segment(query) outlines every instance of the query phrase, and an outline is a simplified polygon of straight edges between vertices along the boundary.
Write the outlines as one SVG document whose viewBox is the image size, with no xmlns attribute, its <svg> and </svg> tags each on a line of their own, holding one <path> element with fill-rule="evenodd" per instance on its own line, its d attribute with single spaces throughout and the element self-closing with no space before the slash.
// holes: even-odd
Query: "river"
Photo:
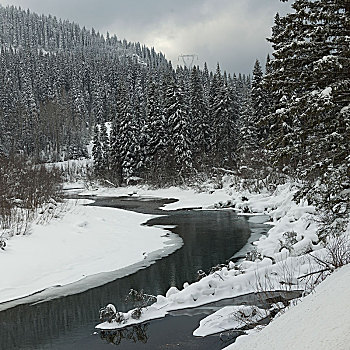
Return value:
<svg viewBox="0 0 350 350">
<path fill-rule="evenodd" d="M 217 335 L 203 338 L 192 337 L 192 331 L 197 327 L 199 320 L 227 302 L 191 310 L 175 312 L 161 320 L 155 320 L 141 326 L 132 328 L 121 333 L 96 333 L 94 327 L 98 322 L 98 310 L 109 302 L 115 304 L 119 310 L 124 311 L 131 308 L 124 300 L 130 289 L 142 290 L 153 295 L 164 294 L 171 285 L 181 288 L 184 282 L 193 282 L 196 278 L 198 269 L 207 271 L 213 266 L 224 262 L 244 247 L 253 231 L 263 233 L 267 231 L 266 225 L 249 223 L 246 217 L 237 216 L 233 210 L 183 210 L 164 212 L 157 208 L 174 200 L 168 199 L 135 199 L 131 197 L 120 197 L 118 198 L 94 198 L 95 202 L 91 205 L 114 207 L 162 216 L 150 220 L 145 225 L 174 225 L 171 231 L 179 235 L 184 240 L 184 245 L 174 253 L 137 272 L 98 287 L 73 295 L 61 296 L 52 300 L 44 300 L 33 303 L 25 303 L 0 312 L 0 350 L 25 349 L 108 349 L 114 342 L 121 349 L 220 349 L 227 344 Z M 256 302 L 251 295 L 228 301 L 235 304 Z"/>
</svg>

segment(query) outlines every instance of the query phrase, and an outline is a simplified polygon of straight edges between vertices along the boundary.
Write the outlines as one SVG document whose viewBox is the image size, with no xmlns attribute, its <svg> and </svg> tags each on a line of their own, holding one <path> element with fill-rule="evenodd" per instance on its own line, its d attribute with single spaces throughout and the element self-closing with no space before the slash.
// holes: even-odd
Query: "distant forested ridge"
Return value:
<svg viewBox="0 0 350 350">
<path fill-rule="evenodd" d="M 335 217 L 345 219 L 349 213 L 350 177 L 349 141 L 350 137 L 350 27 L 348 0 L 295 0 L 292 5 L 294 12 L 282 17 L 277 14 L 270 39 L 274 53 L 267 59 L 264 73 L 260 62 L 256 60 L 251 77 L 221 71 L 218 63 L 215 72 L 210 72 L 207 67 L 173 68 L 163 55 L 137 43 L 131 43 L 81 28 L 75 24 L 48 16 L 41 16 L 13 7 L 0 7 L 0 152 L 6 155 L 20 152 L 37 161 L 52 161 L 87 156 L 86 146 L 93 137 L 94 175 L 118 185 L 133 177 L 140 177 L 145 181 L 160 184 L 178 183 L 202 174 L 210 175 L 215 171 L 229 170 L 242 179 L 245 186 L 256 190 L 294 179 L 302 185 L 296 199 L 306 198 L 326 209 L 330 223 Z M 345 221 L 341 219 L 338 224 L 344 225 Z"/>
<path fill-rule="evenodd" d="M 162 55 L 140 45 L 118 40 L 115 36 L 105 38 L 97 32 L 87 30 L 67 21 L 62 21 L 50 16 L 42 16 L 12 7 L 0 7 L 0 43 L 1 47 L 0 66 L 0 150 L 6 154 L 21 151 L 40 160 L 55 160 L 86 155 L 86 145 L 89 139 L 89 135 L 95 123 L 110 120 L 115 116 L 116 100 L 122 79 L 133 79 L 127 83 L 131 85 L 138 77 L 144 79 L 144 66 L 164 67 L 168 64 Z"/>
<path fill-rule="evenodd" d="M 233 76 L 221 71 L 219 65 L 214 73 L 208 71 L 206 65 L 202 71 L 197 66 L 190 70 L 183 68 L 174 69 L 162 54 L 138 44 L 118 40 L 116 36 L 103 36 L 94 30 L 88 30 L 68 21 L 62 21 L 50 16 L 42 16 L 12 7 L 0 7 L 0 152 L 8 154 L 21 152 L 39 161 L 53 161 L 87 156 L 86 147 L 91 137 L 95 136 L 94 151 L 97 174 L 108 176 L 118 182 L 134 175 L 154 178 L 156 168 L 160 177 L 182 177 L 208 166 L 232 166 L 236 163 L 239 141 L 240 117 L 249 110 L 251 83 L 250 78 L 243 75 Z M 103 130 L 95 127 L 105 122 L 113 123 L 110 139 Z"/>
</svg>

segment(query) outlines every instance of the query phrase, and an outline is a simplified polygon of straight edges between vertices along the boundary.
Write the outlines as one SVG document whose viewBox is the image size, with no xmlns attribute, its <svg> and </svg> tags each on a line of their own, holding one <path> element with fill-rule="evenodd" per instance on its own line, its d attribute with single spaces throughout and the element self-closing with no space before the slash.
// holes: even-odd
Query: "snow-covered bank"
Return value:
<svg viewBox="0 0 350 350">
<path fill-rule="evenodd" d="M 231 207 L 247 212 L 262 212 L 270 216 L 272 226 L 267 235 L 254 242 L 249 258 L 239 263 L 230 263 L 220 270 L 190 285 L 186 283 L 182 288 L 171 287 L 165 296 L 157 296 L 157 302 L 143 312 L 139 321 L 132 318 L 132 311 L 124 313 L 124 323 L 108 322 L 97 325 L 101 329 L 114 329 L 164 316 L 171 311 L 181 309 L 192 308 L 226 298 L 230 298 L 252 292 L 262 292 L 269 298 L 269 291 L 278 290 L 303 290 L 307 293 L 314 291 L 296 305 L 289 308 L 259 333 L 257 330 L 249 331 L 248 336 L 240 337 L 227 350 L 242 349 L 246 350 L 317 349 L 349 349 L 350 337 L 349 299 L 348 294 L 350 283 L 350 265 L 346 265 L 331 275 L 330 271 L 338 262 L 346 263 L 350 261 L 349 245 L 350 237 L 350 224 L 344 234 L 344 239 L 331 238 L 326 248 L 318 242 L 317 229 L 317 213 L 315 208 L 306 202 L 295 203 L 292 199 L 297 189 L 291 185 L 278 186 L 274 194 L 263 193 L 259 194 L 239 193 L 229 190 L 230 200 L 210 207 L 215 208 Z M 261 309 L 253 312 L 251 308 L 242 305 L 223 308 L 202 320 L 194 335 L 203 336 L 243 326 L 237 322 L 237 313 L 252 314 L 246 318 L 247 323 L 254 322 L 269 312 Z M 317 287 L 315 283 L 324 267 L 326 275 L 330 276 Z M 282 305 L 275 304 L 271 307 L 277 312 Z"/>
<path fill-rule="evenodd" d="M 235 343 L 225 349 L 229 350 L 290 350 L 294 349 L 303 350 L 309 349 L 326 350 L 334 349 L 339 350 L 345 350 L 350 348 L 350 302 L 349 297 L 350 275 L 350 265 L 346 265 L 334 273 L 318 286 L 313 293 L 304 298 L 301 302 L 277 318 L 260 332 L 255 332 L 247 336 L 242 336 L 237 339 Z"/>
<path fill-rule="evenodd" d="M 263 319 L 268 315 L 266 310 L 253 306 L 247 306 L 242 305 L 238 306 L 227 306 L 217 311 L 200 321 L 200 325 L 193 333 L 193 335 L 198 336 L 205 336 L 222 332 L 226 330 L 236 329 L 240 329 L 247 325 L 246 324 L 245 319 L 249 319 L 249 321 L 254 323 L 259 321 Z M 242 317 L 238 317 L 239 314 Z"/>
<path fill-rule="evenodd" d="M 86 207 L 81 205 L 87 200 L 79 200 L 74 208 L 60 218 L 53 219 L 50 223 L 45 225 L 33 224 L 31 228 L 31 234 L 26 236 L 16 236 L 9 240 L 5 251 L 1 251 L 0 260 L 4 268 L 0 290 L 0 297 L 1 309 L 14 306 L 18 303 L 6 303 L 9 301 L 27 297 L 35 293 L 41 292 L 39 297 L 25 298 L 31 302 L 39 301 L 41 296 L 49 298 L 58 295 L 64 295 L 79 292 L 95 286 L 103 284 L 148 265 L 156 260 L 173 252 L 183 244 L 181 238 L 167 231 L 169 235 L 165 238 L 167 227 L 149 227 L 140 225 L 155 216 L 141 214 L 113 208 Z M 185 190 L 174 187 L 173 188 L 152 190 L 142 187 L 101 188 L 91 191 L 84 190 L 84 183 L 72 183 L 64 185 L 67 192 L 98 196 L 123 196 L 132 194 L 134 198 L 151 197 L 174 198 L 180 200 L 162 209 L 173 210 L 178 208 L 205 207 L 219 201 L 226 201 L 229 197 L 225 190 L 219 190 L 212 193 L 199 193 L 193 190 Z M 61 286 L 51 292 L 51 287 Z M 42 223 L 46 221 L 38 219 Z"/>
<path fill-rule="evenodd" d="M 107 197 L 130 196 L 135 198 L 142 197 L 174 198 L 178 200 L 175 203 L 167 204 L 161 209 L 168 210 L 173 210 L 191 208 L 206 208 L 211 206 L 215 203 L 229 200 L 231 197 L 227 190 L 223 189 L 201 192 L 188 188 L 171 187 L 167 188 L 151 189 L 146 186 L 126 186 L 128 187 L 110 188 L 103 188 L 103 187 L 93 190 L 85 190 L 79 191 L 79 194 L 83 196 L 103 196 Z"/>
<path fill-rule="evenodd" d="M 1 251 L 0 258 L 2 269 L 0 289 L 0 303 L 24 297 L 50 287 L 70 284 L 80 281 L 88 276 L 96 275 L 96 283 L 101 284 L 108 282 L 108 276 L 104 276 L 104 281 L 98 278 L 100 274 L 125 268 L 138 262 L 149 264 L 154 257 L 151 253 L 157 251 L 157 258 L 167 255 L 182 246 L 182 240 L 174 235 L 164 236 L 165 230 L 160 227 L 140 226 L 154 216 L 152 216 L 111 208 L 87 207 L 78 203 L 60 219 L 55 219 L 45 225 L 33 225 L 29 236 L 16 236 L 9 240 L 5 251 Z M 87 202 L 83 199 L 80 203 Z"/>
<path fill-rule="evenodd" d="M 229 188 L 226 192 L 230 199 L 223 201 L 222 197 L 219 204 L 209 206 L 213 208 L 223 208 L 228 207 L 247 212 L 264 213 L 270 216 L 272 227 L 267 236 L 262 237 L 251 247 L 251 260 L 245 260 L 238 264 L 231 263 L 226 267 L 190 285 L 178 286 L 172 286 L 165 296 L 158 296 L 157 302 L 144 311 L 139 321 L 131 318 L 132 310 L 124 315 L 125 322 L 121 323 L 115 322 L 99 324 L 96 328 L 109 329 L 120 328 L 147 320 L 161 317 L 174 310 L 195 307 L 223 299 L 267 290 L 272 291 L 304 290 L 311 281 L 302 277 L 319 267 L 315 260 L 304 253 L 313 252 L 317 255 L 323 256 L 325 252 L 317 242 L 317 226 L 314 221 L 315 208 L 304 203 L 297 204 L 292 200 L 296 189 L 291 185 L 284 185 L 278 187 L 273 195 L 267 192 L 259 194 L 238 193 Z M 193 195 L 193 201 L 197 197 Z"/>
</svg>

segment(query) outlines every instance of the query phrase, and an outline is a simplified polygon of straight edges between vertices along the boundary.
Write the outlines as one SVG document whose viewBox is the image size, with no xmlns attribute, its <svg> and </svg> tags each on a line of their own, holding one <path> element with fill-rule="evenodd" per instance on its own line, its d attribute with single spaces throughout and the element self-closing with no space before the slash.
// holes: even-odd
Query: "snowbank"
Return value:
<svg viewBox="0 0 350 350">
<path fill-rule="evenodd" d="M 258 322 L 268 316 L 268 312 L 264 309 L 253 306 L 235 305 L 237 306 L 227 306 L 219 310 L 200 321 L 200 325 L 193 333 L 193 335 L 202 337 L 213 334 L 219 333 L 227 330 L 236 329 L 240 329 L 246 326 L 248 318 L 250 322 Z"/>
<path fill-rule="evenodd" d="M 150 264 L 152 259 L 163 257 L 182 246 L 182 239 L 172 234 L 168 237 L 164 236 L 164 228 L 141 226 L 141 224 L 149 220 L 152 216 L 111 208 L 104 208 L 83 206 L 78 203 L 60 219 L 55 219 L 46 225 L 33 225 L 29 236 L 16 236 L 7 242 L 6 250 L 0 252 L 0 260 L 2 268 L 0 290 L 0 303 L 15 299 L 21 298 L 51 287 L 71 284 L 90 276 L 122 269 L 139 262 L 143 264 Z M 104 275 L 103 280 L 96 278 L 98 284 L 108 283 L 108 276 Z M 156 257 L 150 253 L 157 251 Z"/>
<path fill-rule="evenodd" d="M 160 189 L 151 189 L 146 186 L 126 186 L 128 187 L 110 188 L 99 188 L 95 190 L 86 190 L 79 192 L 80 195 L 85 196 L 89 196 L 93 195 L 98 196 L 112 197 L 123 196 L 131 196 L 135 198 L 141 197 L 143 196 L 159 198 L 174 198 L 178 200 L 177 202 L 165 205 L 162 209 L 167 210 L 173 210 L 189 208 L 206 208 L 217 202 L 229 200 L 231 197 L 227 190 L 223 189 L 204 192 L 199 192 L 193 189 L 187 188 L 172 187 Z"/>
<path fill-rule="evenodd" d="M 350 348 L 350 302 L 349 297 L 350 275 L 350 264 L 334 273 L 319 285 L 315 289 L 314 293 L 306 297 L 298 304 L 277 318 L 260 332 L 246 336 L 239 337 L 234 344 L 226 348 L 228 350 L 234 350 L 238 349 L 243 350 L 289 350 L 295 349 L 302 350 L 311 349 L 324 350 L 335 349 L 344 350 Z"/>
<path fill-rule="evenodd" d="M 272 219 L 271 223 L 272 227 L 267 236 L 261 237 L 252 247 L 252 255 L 256 255 L 253 261 L 245 260 L 238 264 L 231 263 L 226 267 L 190 285 L 186 283 L 181 290 L 171 287 L 165 296 L 158 296 L 157 302 L 153 304 L 151 308 L 145 309 L 141 319 L 136 321 L 130 317 L 133 310 L 124 314 L 125 322 L 121 323 L 114 322 L 98 324 L 97 328 L 106 329 L 114 329 L 123 327 L 150 319 L 162 317 L 171 311 L 199 306 L 227 298 L 264 291 L 283 291 L 304 290 L 310 281 L 301 277 L 319 268 L 318 264 L 309 256 L 304 254 L 311 251 L 320 256 L 325 255 L 325 250 L 317 244 L 317 227 L 313 220 L 315 208 L 304 203 L 296 204 L 293 200 L 295 189 L 291 184 L 278 187 L 273 195 L 268 193 L 254 194 L 229 192 L 230 200 L 210 206 L 214 208 L 232 208 L 252 213 L 257 212 L 268 214 Z M 194 201 L 198 196 L 193 196 Z"/>
</svg>

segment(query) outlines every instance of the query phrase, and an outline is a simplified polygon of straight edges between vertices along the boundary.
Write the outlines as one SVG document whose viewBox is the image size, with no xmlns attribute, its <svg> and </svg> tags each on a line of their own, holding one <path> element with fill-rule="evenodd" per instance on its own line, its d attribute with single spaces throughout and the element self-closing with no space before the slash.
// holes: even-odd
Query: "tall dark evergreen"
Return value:
<svg viewBox="0 0 350 350">
<path fill-rule="evenodd" d="M 266 78 L 267 85 L 271 87 L 274 108 L 267 118 L 267 126 L 271 131 L 267 144 L 271 161 L 284 173 L 304 179 L 306 184 L 301 195 L 308 195 L 310 201 L 317 201 L 322 206 L 328 206 L 328 227 L 334 218 L 345 218 L 349 212 L 349 190 L 349 158 L 350 120 L 349 115 L 350 91 L 349 86 L 350 82 L 349 27 L 349 2 L 332 0 L 296 0 L 292 5 L 295 12 L 284 17 L 277 16 L 270 40 L 274 49 L 273 58 L 270 65 L 271 69 Z"/>
<path fill-rule="evenodd" d="M 182 180 L 192 172 L 193 168 L 191 145 L 191 141 L 189 116 L 185 111 L 183 90 L 183 86 L 182 86 L 174 80 L 168 89 L 168 107 L 167 112 L 169 129 L 172 136 L 170 143 L 169 156 L 173 158 L 172 166 L 173 166 L 172 172 L 179 175 Z"/>
<path fill-rule="evenodd" d="M 198 166 L 205 165 L 208 161 L 207 157 L 209 152 L 210 138 L 209 112 L 204 89 L 204 85 L 202 82 L 199 69 L 197 67 L 193 67 L 190 84 L 190 117 L 193 131 L 192 134 L 192 151 L 194 159 L 198 159 Z"/>
<path fill-rule="evenodd" d="M 211 154 L 214 164 L 226 166 L 234 166 L 236 158 L 235 154 L 237 149 L 237 121 L 238 111 L 234 110 L 235 103 L 232 99 L 232 91 L 226 77 L 222 77 L 219 63 L 211 84 L 209 101 L 210 115 L 210 122 L 212 126 L 212 132 L 210 144 Z"/>
<path fill-rule="evenodd" d="M 93 143 L 92 154 L 94 162 L 94 171 L 97 177 L 99 177 L 103 176 L 104 170 L 104 160 L 102 147 L 100 129 L 98 125 L 96 125 L 94 131 Z"/>
<path fill-rule="evenodd" d="M 267 92 L 264 87 L 263 82 L 263 72 L 259 61 L 257 59 L 253 69 L 253 74 L 251 94 L 251 100 L 253 112 L 253 118 L 252 122 L 256 127 L 256 139 L 260 144 L 263 140 L 266 135 L 266 130 L 263 129 L 262 122 L 263 118 L 268 115 L 268 96 Z M 259 145 L 255 145 L 258 147 Z"/>
</svg>

